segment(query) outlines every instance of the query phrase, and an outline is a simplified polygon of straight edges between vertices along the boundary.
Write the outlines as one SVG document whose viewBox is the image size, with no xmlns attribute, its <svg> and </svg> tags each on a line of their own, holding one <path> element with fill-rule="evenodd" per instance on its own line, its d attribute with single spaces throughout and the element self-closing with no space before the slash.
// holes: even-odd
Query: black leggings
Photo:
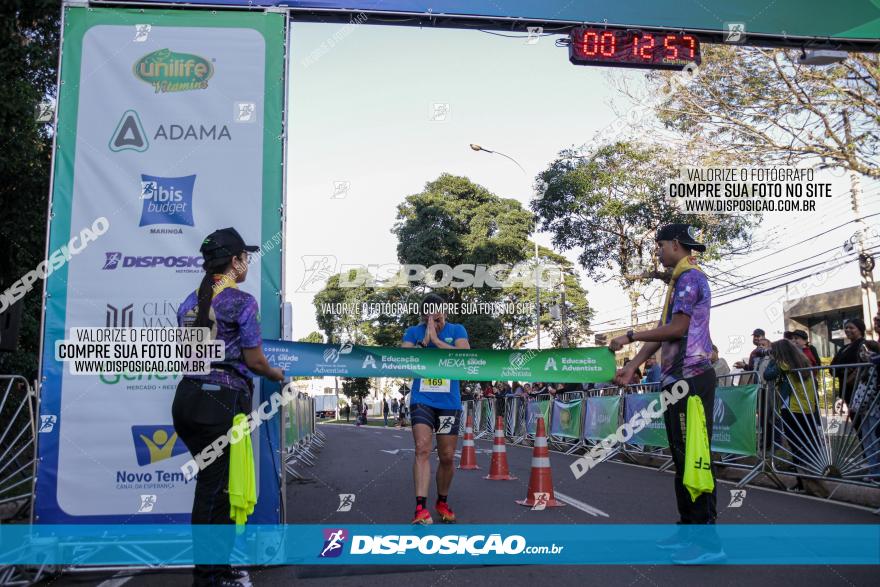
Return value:
<svg viewBox="0 0 880 587">
<path fill-rule="evenodd" d="M 249 402 L 249 393 L 229 386 L 208 383 L 184 377 L 178 385 L 172 407 L 173 422 L 175 430 L 194 457 L 220 437 L 227 434 L 232 425 L 235 414 L 243 412 Z M 217 458 L 197 474 L 191 521 L 194 525 L 232 525 L 228 490 L 229 472 L 229 450 L 227 446 Z M 194 554 L 197 560 L 217 557 L 227 559 L 232 549 L 234 537 L 231 526 L 227 529 L 220 529 L 208 533 L 204 529 L 198 530 L 201 540 L 194 540 Z M 197 564 L 194 569 L 194 586 L 217 585 L 229 569 L 229 565 Z"/>
<path fill-rule="evenodd" d="M 675 466 L 674 486 L 681 524 L 710 524 L 715 522 L 717 516 L 716 507 L 716 489 L 709 493 L 701 493 L 694 502 L 683 482 L 685 460 L 687 399 L 692 395 L 700 397 L 704 410 L 708 436 L 711 442 L 713 430 L 713 415 L 716 381 L 715 373 L 711 369 L 695 377 L 683 379 L 689 386 L 688 396 L 669 406 L 664 415 L 669 446 Z M 710 468 L 714 480 L 714 466 L 710 464 Z M 673 386 L 666 386 L 663 390 L 669 390 Z"/>
</svg>

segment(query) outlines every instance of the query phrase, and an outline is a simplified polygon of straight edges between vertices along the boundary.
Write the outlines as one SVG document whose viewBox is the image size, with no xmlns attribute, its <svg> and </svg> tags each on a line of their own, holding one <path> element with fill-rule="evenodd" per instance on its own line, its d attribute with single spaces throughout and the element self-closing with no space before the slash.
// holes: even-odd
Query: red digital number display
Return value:
<svg viewBox="0 0 880 587">
<path fill-rule="evenodd" d="M 693 35 L 687 34 L 645 32 L 629 30 L 612 30 L 601 28 L 577 27 L 570 33 L 569 57 L 571 62 L 577 64 L 669 69 L 682 69 L 691 63 L 699 64 L 701 60 L 699 40 Z"/>
</svg>

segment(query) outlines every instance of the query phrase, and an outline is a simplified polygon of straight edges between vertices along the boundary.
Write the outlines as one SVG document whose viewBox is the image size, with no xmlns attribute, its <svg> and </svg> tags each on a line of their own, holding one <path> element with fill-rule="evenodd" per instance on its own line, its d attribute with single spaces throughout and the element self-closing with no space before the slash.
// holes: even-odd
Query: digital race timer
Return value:
<svg viewBox="0 0 880 587">
<path fill-rule="evenodd" d="M 661 69 L 682 69 L 691 63 L 697 64 L 701 62 L 699 41 L 693 34 L 646 32 L 634 30 L 611 30 L 603 28 L 577 27 L 570 34 L 569 59 L 573 64 L 635 67 Z"/>
</svg>

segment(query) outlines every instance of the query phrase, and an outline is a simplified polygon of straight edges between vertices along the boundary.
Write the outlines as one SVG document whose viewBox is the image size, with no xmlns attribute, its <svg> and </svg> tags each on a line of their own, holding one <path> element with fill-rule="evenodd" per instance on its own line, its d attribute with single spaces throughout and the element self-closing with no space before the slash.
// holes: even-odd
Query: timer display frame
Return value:
<svg viewBox="0 0 880 587">
<path fill-rule="evenodd" d="M 651 32 L 629 29 L 625 30 L 596 27 L 576 27 L 569 34 L 569 60 L 575 65 L 591 65 L 656 69 L 681 70 L 693 63 L 697 65 L 701 64 L 700 42 L 696 35 L 688 33 Z"/>
</svg>

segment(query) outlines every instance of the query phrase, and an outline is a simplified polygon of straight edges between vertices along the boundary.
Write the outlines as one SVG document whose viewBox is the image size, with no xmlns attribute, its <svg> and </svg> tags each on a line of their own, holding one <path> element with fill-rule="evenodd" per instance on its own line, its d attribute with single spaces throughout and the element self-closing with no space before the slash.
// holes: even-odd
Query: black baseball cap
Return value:
<svg viewBox="0 0 880 587">
<path fill-rule="evenodd" d="M 760 335 L 758 336 L 765 336 L 765 332 L 763 329 L 757 328 L 753 331 L 752 336 Z"/>
<path fill-rule="evenodd" d="M 248 246 L 238 232 L 232 226 L 214 231 L 205 238 L 200 248 L 203 258 L 207 261 L 229 257 L 233 257 L 239 255 L 242 251 L 255 252 L 259 251 L 259 246 Z"/>
<path fill-rule="evenodd" d="M 670 241 L 675 240 L 689 248 L 703 253 L 707 249 L 704 244 L 697 242 L 696 232 L 693 226 L 681 223 L 674 223 L 665 225 L 659 229 L 655 238 L 656 241 Z"/>
</svg>

